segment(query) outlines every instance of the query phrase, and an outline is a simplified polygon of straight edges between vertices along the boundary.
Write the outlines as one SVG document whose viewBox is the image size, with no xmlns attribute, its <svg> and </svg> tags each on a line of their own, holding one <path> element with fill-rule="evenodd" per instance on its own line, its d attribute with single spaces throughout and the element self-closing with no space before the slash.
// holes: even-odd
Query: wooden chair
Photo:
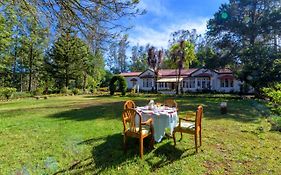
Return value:
<svg viewBox="0 0 281 175">
<path fill-rule="evenodd" d="M 167 99 L 165 100 L 164 101 L 164 106 L 173 107 L 175 107 L 178 111 L 178 106 L 175 100 L 171 99 Z"/>
<path fill-rule="evenodd" d="M 123 124 L 124 128 L 123 132 L 124 150 L 125 152 L 127 150 L 126 139 L 127 137 L 131 137 L 138 138 L 139 140 L 140 157 L 142 158 L 143 156 L 143 139 L 149 136 L 151 136 L 150 146 L 153 148 L 154 142 L 154 136 L 153 138 L 154 131 L 151 118 L 144 122 L 140 122 L 136 123 L 136 117 L 138 121 L 142 121 L 142 117 L 140 113 L 133 109 L 125 109 L 122 114 Z"/>
<path fill-rule="evenodd" d="M 179 122 L 178 126 L 174 128 L 173 135 L 174 144 L 176 147 L 176 142 L 175 133 L 177 132 L 181 132 L 181 140 L 182 138 L 182 133 L 194 134 L 195 142 L 196 154 L 198 151 L 198 146 L 197 139 L 199 134 L 200 146 L 202 145 L 202 136 L 201 138 L 202 127 L 201 123 L 203 114 L 203 108 L 200 104 L 200 107 L 199 105 L 196 112 L 196 116 L 195 121 L 187 118 L 186 119 L 182 118 L 179 118 Z"/>
<path fill-rule="evenodd" d="M 131 100 L 127 100 L 124 104 L 124 109 L 134 109 L 136 107 L 135 103 Z"/>
</svg>

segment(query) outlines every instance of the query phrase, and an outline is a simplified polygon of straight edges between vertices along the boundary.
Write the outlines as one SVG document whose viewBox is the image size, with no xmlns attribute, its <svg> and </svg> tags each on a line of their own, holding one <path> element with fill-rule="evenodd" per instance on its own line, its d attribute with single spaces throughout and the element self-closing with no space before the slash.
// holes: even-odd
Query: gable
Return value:
<svg viewBox="0 0 281 175">
<path fill-rule="evenodd" d="M 209 69 L 201 68 L 191 73 L 192 78 L 193 77 L 197 77 L 195 76 L 202 77 L 213 76 L 217 73 Z"/>
<path fill-rule="evenodd" d="M 154 78 L 154 73 L 151 69 L 147 69 L 147 70 L 140 74 L 139 77 L 142 78 Z"/>
</svg>

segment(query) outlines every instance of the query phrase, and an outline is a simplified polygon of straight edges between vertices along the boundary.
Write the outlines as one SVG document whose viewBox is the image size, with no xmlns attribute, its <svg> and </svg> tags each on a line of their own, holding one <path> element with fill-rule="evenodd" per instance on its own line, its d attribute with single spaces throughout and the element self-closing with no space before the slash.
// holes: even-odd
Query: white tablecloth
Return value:
<svg viewBox="0 0 281 175">
<path fill-rule="evenodd" d="M 136 110 L 142 114 L 142 120 L 145 121 L 151 118 L 153 119 L 154 133 L 154 138 L 156 142 L 160 142 L 165 134 L 165 130 L 167 127 L 170 131 L 170 134 L 172 134 L 174 127 L 177 125 L 178 121 L 178 117 L 177 113 L 176 108 L 172 108 L 161 106 L 163 107 L 156 108 L 152 110 L 149 110 L 147 106 L 143 107 L 137 107 Z M 139 120 L 137 116 L 135 120 Z M 140 121 L 136 121 L 137 123 Z"/>
</svg>

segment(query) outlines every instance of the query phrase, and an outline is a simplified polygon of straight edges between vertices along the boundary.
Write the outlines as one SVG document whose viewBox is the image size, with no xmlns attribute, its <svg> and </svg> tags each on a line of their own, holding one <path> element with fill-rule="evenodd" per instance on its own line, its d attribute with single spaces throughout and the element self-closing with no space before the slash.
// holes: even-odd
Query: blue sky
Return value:
<svg viewBox="0 0 281 175">
<path fill-rule="evenodd" d="M 208 19 L 212 18 L 213 14 L 217 11 L 222 3 L 227 3 L 229 0 L 140 0 L 139 8 L 143 9 L 147 9 L 147 13 L 131 20 L 129 24 L 134 25 L 134 28 L 128 32 L 129 36 L 130 45 L 145 45 L 149 43 L 158 48 L 167 48 L 169 38 L 171 33 L 178 30 L 183 29 L 196 29 L 198 34 L 204 34 L 206 30 L 206 25 Z"/>
</svg>

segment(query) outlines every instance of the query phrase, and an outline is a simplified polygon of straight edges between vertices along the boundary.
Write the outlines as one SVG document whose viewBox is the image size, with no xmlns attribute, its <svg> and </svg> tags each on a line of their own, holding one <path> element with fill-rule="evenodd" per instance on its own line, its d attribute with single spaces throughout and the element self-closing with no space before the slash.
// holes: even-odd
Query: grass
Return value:
<svg viewBox="0 0 281 175">
<path fill-rule="evenodd" d="M 263 104 L 251 99 L 212 98 L 198 97 L 179 97 L 175 100 L 179 103 L 180 116 L 184 116 L 186 112 L 192 113 L 199 103 L 204 105 L 203 131 L 203 145 L 195 155 L 193 136 L 185 134 L 183 140 L 174 147 L 171 139 L 165 138 L 161 143 L 157 143 L 152 151 L 145 149 L 144 159 L 140 160 L 138 153 L 138 142 L 130 138 L 127 155 L 123 153 L 122 140 L 122 128 L 121 115 L 123 102 L 129 98 L 135 100 L 138 106 L 145 105 L 148 101 L 148 97 L 116 97 L 72 96 L 65 97 L 52 97 L 46 100 L 24 99 L 0 103 L 0 174 L 279 174 L 281 169 L 281 133 L 270 131 L 270 125 L 260 108 Z M 223 101 L 228 101 L 228 114 L 220 115 L 219 104 Z M 149 99 L 153 99 L 157 102 L 163 101 L 166 96 L 150 96 Z"/>
</svg>

